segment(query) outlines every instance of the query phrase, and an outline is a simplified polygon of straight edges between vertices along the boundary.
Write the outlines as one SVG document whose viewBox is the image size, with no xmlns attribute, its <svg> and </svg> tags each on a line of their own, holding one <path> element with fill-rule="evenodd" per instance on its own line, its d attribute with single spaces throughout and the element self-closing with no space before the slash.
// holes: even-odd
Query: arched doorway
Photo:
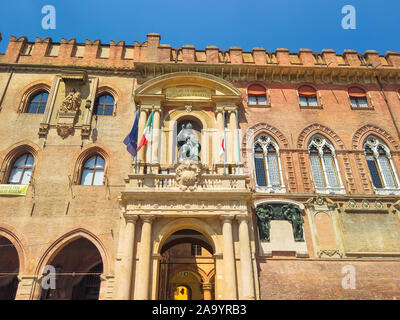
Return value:
<svg viewBox="0 0 400 320">
<path fill-rule="evenodd" d="M 100 276 L 103 272 L 103 264 L 101 256 L 95 245 L 90 241 L 82 237 L 71 242 L 62 248 L 48 264 L 54 266 L 56 273 L 56 284 L 55 289 L 42 290 L 41 296 L 41 300 L 96 300 L 99 298 L 100 284 L 101 281 Z"/>
<path fill-rule="evenodd" d="M 14 300 L 16 296 L 18 285 L 19 261 L 18 253 L 11 241 L 4 237 L 0 236 L 0 300 Z"/>
<path fill-rule="evenodd" d="M 209 300 L 213 298 L 214 286 L 214 280 L 211 281 L 207 275 L 212 273 L 215 269 L 215 265 L 213 257 L 213 249 L 205 236 L 199 232 L 191 229 L 184 229 L 176 232 L 169 236 L 162 247 L 161 252 L 161 256 L 159 280 L 159 299 L 166 300 Z"/>
</svg>

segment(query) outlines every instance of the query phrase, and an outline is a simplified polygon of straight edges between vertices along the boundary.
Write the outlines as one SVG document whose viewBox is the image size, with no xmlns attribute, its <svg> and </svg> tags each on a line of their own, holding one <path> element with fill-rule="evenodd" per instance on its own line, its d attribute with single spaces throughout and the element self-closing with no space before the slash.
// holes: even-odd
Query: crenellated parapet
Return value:
<svg viewBox="0 0 400 320">
<path fill-rule="evenodd" d="M 251 51 L 245 51 L 239 47 L 231 47 L 227 50 L 222 50 L 215 46 L 208 46 L 203 50 L 198 50 L 192 45 L 185 45 L 180 48 L 174 48 L 170 45 L 160 44 L 161 36 L 156 33 L 147 34 L 147 40 L 141 43 L 136 40 L 133 45 L 127 45 L 124 40 L 118 42 L 111 40 L 109 44 L 104 44 L 99 40 L 92 41 L 87 39 L 85 43 L 77 43 L 75 39 L 68 40 L 63 38 L 60 42 L 53 42 L 51 38 L 42 39 L 37 37 L 35 42 L 31 42 L 25 37 L 11 37 L 6 53 L 0 56 L 1 63 L 72 65 L 121 68 L 133 68 L 135 62 L 150 63 L 195 64 L 229 65 L 258 66 L 268 65 L 287 66 L 336 67 L 353 67 L 396 68 L 400 67 L 400 53 L 388 51 L 384 56 L 373 50 L 367 50 L 363 55 L 353 50 L 344 50 L 343 54 L 339 54 L 330 49 L 324 49 L 319 54 L 309 49 L 301 49 L 296 54 L 284 48 L 278 48 L 273 52 L 261 47 L 256 47 Z"/>
</svg>

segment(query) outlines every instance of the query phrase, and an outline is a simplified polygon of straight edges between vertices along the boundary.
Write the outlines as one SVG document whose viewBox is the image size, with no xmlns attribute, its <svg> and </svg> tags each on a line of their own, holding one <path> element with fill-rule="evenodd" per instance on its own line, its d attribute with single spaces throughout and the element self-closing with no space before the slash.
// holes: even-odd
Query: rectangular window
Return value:
<svg viewBox="0 0 400 320">
<path fill-rule="evenodd" d="M 395 188 L 397 187 L 395 182 L 393 174 L 388 158 L 385 156 L 379 156 L 378 159 L 377 159 L 382 171 L 382 175 L 386 183 L 386 185 L 385 187 L 391 188 Z"/>
<path fill-rule="evenodd" d="M 300 105 L 302 106 L 306 106 L 308 105 L 307 102 L 307 98 L 304 96 L 299 96 L 300 101 Z"/>
<path fill-rule="evenodd" d="M 312 155 L 311 153 L 310 158 L 312 173 L 315 185 L 318 188 L 324 188 L 325 186 L 325 184 L 322 169 L 319 155 L 313 154 Z"/>
<path fill-rule="evenodd" d="M 277 156 L 274 152 L 274 154 L 267 154 L 267 158 L 269 175 L 270 180 L 273 187 L 278 187 L 281 185 L 280 178 L 279 168 Z"/>
<path fill-rule="evenodd" d="M 202 247 L 199 245 L 195 244 L 191 244 L 191 256 L 201 256 L 202 254 Z"/>
<path fill-rule="evenodd" d="M 379 173 L 375 160 L 373 156 L 366 156 L 367 163 L 370 173 L 373 183 L 373 185 L 377 188 L 383 188 L 383 186 Z"/>
<path fill-rule="evenodd" d="M 255 153 L 254 157 L 255 165 L 255 170 L 257 185 L 260 186 L 267 186 L 267 183 L 265 171 L 264 157 L 263 153 Z"/>
<path fill-rule="evenodd" d="M 330 155 L 325 155 L 323 156 L 324 162 L 324 164 L 326 172 L 328 182 L 331 187 L 339 187 L 336 173 L 334 161 L 333 157 Z"/>
<path fill-rule="evenodd" d="M 308 100 L 309 106 L 318 106 L 318 102 L 316 97 L 309 97 Z"/>
</svg>

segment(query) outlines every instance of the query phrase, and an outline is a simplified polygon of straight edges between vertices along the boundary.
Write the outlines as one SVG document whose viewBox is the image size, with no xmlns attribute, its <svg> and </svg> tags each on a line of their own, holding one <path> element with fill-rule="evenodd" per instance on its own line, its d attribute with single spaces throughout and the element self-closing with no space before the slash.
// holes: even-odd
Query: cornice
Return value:
<svg viewBox="0 0 400 320">
<path fill-rule="evenodd" d="M 354 83 L 376 83 L 376 76 L 383 84 L 391 84 L 400 83 L 400 69 L 392 67 L 363 67 L 340 66 L 336 67 L 296 65 L 294 66 L 285 66 L 273 64 L 265 65 L 227 64 L 210 64 L 188 63 L 170 63 L 148 62 L 134 62 L 135 70 L 145 78 L 153 78 L 165 74 L 175 72 L 195 72 L 211 74 L 229 81 L 251 81 L 288 82 L 309 82 L 349 84 Z"/>
<path fill-rule="evenodd" d="M 149 79 L 173 72 L 194 72 L 210 74 L 229 81 L 255 81 L 282 82 L 293 82 L 297 83 L 306 82 L 347 84 L 358 83 L 367 84 L 376 83 L 376 76 L 384 84 L 396 84 L 400 83 L 400 68 L 388 67 L 362 67 L 340 66 L 336 67 L 296 65 L 294 66 L 283 66 L 274 64 L 264 65 L 228 64 L 172 63 L 146 62 L 135 62 L 132 68 L 118 68 L 83 66 L 74 66 L 39 64 L 0 63 L 0 71 L 8 72 L 11 67 L 14 71 L 21 72 L 46 73 L 59 73 L 66 70 L 76 71 L 77 70 L 84 70 L 92 74 L 105 75 L 115 75 L 133 77 L 135 76 Z"/>
</svg>

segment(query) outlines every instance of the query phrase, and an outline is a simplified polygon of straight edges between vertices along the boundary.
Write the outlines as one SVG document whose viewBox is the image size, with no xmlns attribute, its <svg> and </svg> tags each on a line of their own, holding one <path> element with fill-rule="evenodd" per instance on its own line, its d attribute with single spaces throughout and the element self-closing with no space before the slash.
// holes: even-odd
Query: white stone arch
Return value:
<svg viewBox="0 0 400 320">
<path fill-rule="evenodd" d="M 193 218 L 183 218 L 181 219 L 175 219 L 171 221 L 165 225 L 160 229 L 158 233 L 158 237 L 155 241 L 153 247 L 153 255 L 157 255 L 160 254 L 162 248 L 167 239 L 175 232 L 184 229 L 189 229 L 197 231 L 201 233 L 209 242 L 213 249 L 214 253 L 222 252 L 222 249 L 219 244 L 217 234 L 219 233 L 214 228 L 207 223 L 199 219 Z"/>
</svg>

